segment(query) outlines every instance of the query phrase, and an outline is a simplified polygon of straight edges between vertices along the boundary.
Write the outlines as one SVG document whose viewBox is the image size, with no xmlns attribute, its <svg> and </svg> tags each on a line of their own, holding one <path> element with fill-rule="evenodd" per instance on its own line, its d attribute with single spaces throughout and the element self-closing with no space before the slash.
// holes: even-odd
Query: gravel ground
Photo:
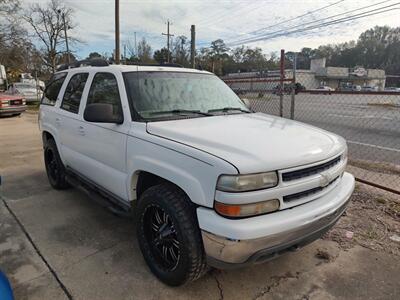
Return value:
<svg viewBox="0 0 400 300">
<path fill-rule="evenodd" d="M 400 256 L 400 241 L 395 241 L 397 236 L 400 240 L 400 197 L 395 195 L 363 184 L 357 185 L 351 201 L 344 216 L 339 221 L 333 229 L 325 235 L 324 239 L 334 241 L 338 243 L 342 249 L 346 250 L 357 245 L 376 251 L 384 252 L 398 256 Z"/>
</svg>

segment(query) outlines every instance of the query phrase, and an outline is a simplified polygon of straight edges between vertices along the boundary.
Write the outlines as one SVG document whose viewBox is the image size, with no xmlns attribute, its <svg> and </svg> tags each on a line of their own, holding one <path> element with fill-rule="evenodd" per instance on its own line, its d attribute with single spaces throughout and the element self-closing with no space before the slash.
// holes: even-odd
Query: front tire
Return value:
<svg viewBox="0 0 400 300">
<path fill-rule="evenodd" d="M 164 183 L 147 189 L 140 198 L 137 209 L 138 219 L 137 230 L 137 234 L 141 251 L 146 262 L 153 273 L 156 277 L 166 284 L 172 286 L 178 286 L 190 281 L 200 278 L 205 272 L 207 267 L 205 255 L 200 232 L 197 221 L 195 207 L 183 191 L 171 184 Z"/>
<path fill-rule="evenodd" d="M 65 168 L 62 162 L 54 139 L 48 139 L 44 147 L 44 158 L 46 170 L 49 182 L 52 187 L 56 189 L 65 189 L 70 187 L 65 178 L 66 174 Z"/>
</svg>

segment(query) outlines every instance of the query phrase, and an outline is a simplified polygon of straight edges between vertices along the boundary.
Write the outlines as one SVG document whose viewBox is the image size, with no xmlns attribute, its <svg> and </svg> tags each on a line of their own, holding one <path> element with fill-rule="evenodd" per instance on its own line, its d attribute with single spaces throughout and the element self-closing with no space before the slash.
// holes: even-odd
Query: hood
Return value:
<svg viewBox="0 0 400 300">
<path fill-rule="evenodd" d="M 293 167 L 316 162 L 332 157 L 344 150 L 345 142 L 343 138 L 318 128 L 294 121 L 261 113 L 254 113 L 250 114 L 239 114 L 176 120 L 172 121 L 152 122 L 147 123 L 147 130 L 150 134 L 176 141 L 204 151 L 228 161 L 236 167 L 240 173 L 252 173 L 276 170 Z"/>
<path fill-rule="evenodd" d="M 17 89 L 18 91 L 19 92 L 24 95 L 36 95 L 37 93 L 37 91 L 33 89 Z"/>
</svg>

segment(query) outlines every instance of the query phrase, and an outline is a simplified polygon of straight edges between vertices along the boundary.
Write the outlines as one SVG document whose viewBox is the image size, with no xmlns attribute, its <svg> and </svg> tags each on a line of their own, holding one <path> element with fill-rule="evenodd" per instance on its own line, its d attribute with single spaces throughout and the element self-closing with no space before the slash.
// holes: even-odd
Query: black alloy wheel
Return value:
<svg viewBox="0 0 400 300">
<path fill-rule="evenodd" d="M 66 174 L 65 168 L 61 159 L 55 142 L 52 138 L 46 141 L 44 148 L 44 158 L 45 166 L 49 182 L 53 188 L 58 189 L 65 189 L 69 187 L 69 185 L 65 178 Z"/>
<path fill-rule="evenodd" d="M 45 151 L 45 161 L 47 168 L 48 172 L 48 176 L 52 178 L 51 179 L 52 181 L 56 181 L 59 173 L 59 170 L 55 154 L 51 148 L 47 148 Z"/>
<path fill-rule="evenodd" d="M 144 234 L 147 241 L 150 246 L 150 251 L 160 266 L 167 271 L 172 271 L 177 267 L 180 257 L 180 245 L 172 219 L 162 208 L 156 205 L 151 205 L 146 208 L 146 211 L 144 217 Z"/>
<path fill-rule="evenodd" d="M 154 275 L 164 283 L 171 286 L 178 286 L 197 279 L 201 277 L 207 270 L 206 258 L 196 214 L 196 207 L 182 190 L 176 186 L 170 183 L 163 183 L 152 187 L 144 191 L 139 198 L 136 209 L 137 217 L 137 237 L 142 254 L 147 264 Z"/>
</svg>

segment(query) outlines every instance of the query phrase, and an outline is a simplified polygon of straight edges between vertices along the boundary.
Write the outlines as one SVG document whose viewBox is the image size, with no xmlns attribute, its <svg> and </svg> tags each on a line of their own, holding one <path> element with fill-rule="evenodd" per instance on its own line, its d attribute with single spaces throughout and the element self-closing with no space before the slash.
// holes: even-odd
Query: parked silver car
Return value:
<svg viewBox="0 0 400 300">
<path fill-rule="evenodd" d="M 7 92 L 9 94 L 15 95 L 19 94 L 23 96 L 25 99 L 27 103 L 32 102 L 39 102 L 42 96 L 42 90 L 35 85 L 33 85 L 33 84 L 17 82 L 10 85 Z"/>
<path fill-rule="evenodd" d="M 393 92 L 400 93 L 400 88 L 398 87 L 386 87 L 384 91 L 389 92 Z"/>
<path fill-rule="evenodd" d="M 378 91 L 378 87 L 374 86 L 363 86 L 361 89 L 361 91 L 368 92 L 374 92 Z"/>
</svg>

